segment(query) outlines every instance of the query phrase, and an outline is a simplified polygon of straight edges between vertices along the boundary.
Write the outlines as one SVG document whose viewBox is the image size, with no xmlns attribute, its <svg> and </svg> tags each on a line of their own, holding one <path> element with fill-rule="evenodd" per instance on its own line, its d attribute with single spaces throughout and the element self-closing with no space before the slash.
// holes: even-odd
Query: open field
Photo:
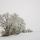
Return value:
<svg viewBox="0 0 40 40">
<path fill-rule="evenodd" d="M 31 33 L 21 33 L 18 35 L 13 35 L 5 37 L 0 37 L 0 40 L 40 40 L 40 32 L 33 32 Z"/>
</svg>

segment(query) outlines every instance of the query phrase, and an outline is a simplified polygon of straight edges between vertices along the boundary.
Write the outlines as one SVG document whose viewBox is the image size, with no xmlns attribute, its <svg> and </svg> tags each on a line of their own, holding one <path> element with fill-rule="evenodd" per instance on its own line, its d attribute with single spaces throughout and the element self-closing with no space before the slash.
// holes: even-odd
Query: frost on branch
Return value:
<svg viewBox="0 0 40 40">
<path fill-rule="evenodd" d="M 26 32 L 25 27 L 25 23 L 23 19 L 21 18 L 16 14 L 11 15 L 7 13 L 6 14 L 0 15 L 0 27 L 3 26 L 1 27 L 5 30 L 3 34 L 2 35 L 2 36 L 6 36 L 16 34 L 18 34 L 22 32 Z M 3 31 L 2 30 L 2 32 L 3 32 Z"/>
</svg>

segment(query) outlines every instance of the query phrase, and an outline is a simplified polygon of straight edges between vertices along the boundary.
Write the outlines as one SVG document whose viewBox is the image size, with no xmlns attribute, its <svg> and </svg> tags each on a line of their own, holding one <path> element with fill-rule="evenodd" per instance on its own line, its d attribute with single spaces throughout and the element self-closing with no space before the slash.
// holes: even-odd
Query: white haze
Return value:
<svg viewBox="0 0 40 40">
<path fill-rule="evenodd" d="M 13 13 L 17 13 L 19 16 L 23 18 L 26 23 L 26 28 L 29 28 L 35 31 L 40 31 L 40 0 L 0 0 L 0 14 L 2 14 L 8 12 L 11 14 Z"/>
</svg>

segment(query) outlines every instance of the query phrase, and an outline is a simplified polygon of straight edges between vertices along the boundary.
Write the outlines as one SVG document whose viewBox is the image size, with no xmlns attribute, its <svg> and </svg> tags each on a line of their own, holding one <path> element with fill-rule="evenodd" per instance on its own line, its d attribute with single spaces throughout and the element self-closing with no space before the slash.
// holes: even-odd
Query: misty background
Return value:
<svg viewBox="0 0 40 40">
<path fill-rule="evenodd" d="M 23 18 L 26 24 L 26 29 L 29 28 L 33 30 L 34 31 L 40 31 L 40 0 L 0 0 L 0 14 L 1 14 L 9 12 L 11 14 L 16 13 L 22 18 Z"/>
</svg>

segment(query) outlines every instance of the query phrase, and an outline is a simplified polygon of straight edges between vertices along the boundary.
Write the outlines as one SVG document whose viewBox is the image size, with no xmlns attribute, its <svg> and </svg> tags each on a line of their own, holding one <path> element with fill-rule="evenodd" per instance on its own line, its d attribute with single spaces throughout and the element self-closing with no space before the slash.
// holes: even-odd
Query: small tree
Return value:
<svg viewBox="0 0 40 40">
<path fill-rule="evenodd" d="M 3 26 L 5 30 L 5 34 L 3 34 L 7 36 L 8 35 L 17 34 L 25 31 L 25 24 L 24 20 L 17 15 L 18 14 L 10 15 L 8 13 L 6 14 L 0 15 L 3 17 L 1 18 L 0 18 L 3 22 L 2 23 L 2 28 Z"/>
</svg>

